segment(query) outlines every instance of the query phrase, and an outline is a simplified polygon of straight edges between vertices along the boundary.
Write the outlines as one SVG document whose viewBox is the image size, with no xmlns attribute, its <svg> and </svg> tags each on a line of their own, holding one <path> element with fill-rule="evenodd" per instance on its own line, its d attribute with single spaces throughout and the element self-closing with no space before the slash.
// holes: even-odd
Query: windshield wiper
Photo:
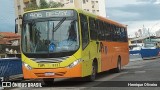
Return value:
<svg viewBox="0 0 160 90">
<path fill-rule="evenodd" d="M 32 20 L 31 23 L 32 27 L 33 26 L 36 24 L 35 20 Z"/>
<path fill-rule="evenodd" d="M 53 30 L 54 33 L 61 25 L 66 19 L 66 17 L 65 17 L 63 18 L 62 18 L 58 24 L 57 24 Z"/>
</svg>

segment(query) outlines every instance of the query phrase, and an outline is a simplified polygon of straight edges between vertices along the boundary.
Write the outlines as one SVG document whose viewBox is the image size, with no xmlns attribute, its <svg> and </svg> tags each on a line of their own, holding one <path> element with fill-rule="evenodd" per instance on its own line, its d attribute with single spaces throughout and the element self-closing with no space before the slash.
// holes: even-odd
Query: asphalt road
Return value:
<svg viewBox="0 0 160 90">
<path fill-rule="evenodd" d="M 154 83 L 160 86 L 160 82 L 156 82 L 156 81 L 160 81 L 160 59 L 154 59 L 152 60 L 145 60 L 135 61 L 131 61 L 127 66 L 123 67 L 122 71 L 119 73 L 115 73 L 109 72 L 111 71 L 101 73 L 97 75 L 97 78 L 95 82 L 86 82 L 85 79 L 78 78 L 66 79 L 56 79 L 54 85 L 52 86 L 47 86 L 40 80 L 36 80 L 30 81 L 32 82 L 37 82 L 35 81 L 41 82 L 43 87 L 41 88 L 9 88 L 7 89 L 18 90 L 26 90 L 30 89 L 35 90 L 72 90 L 118 90 L 139 90 L 160 90 L 160 87 L 140 87 L 136 86 L 132 87 L 128 87 L 128 83 L 135 84 L 133 83 L 144 84 L 142 81 L 146 81 L 145 83 Z M 21 82 L 30 82 L 26 80 Z M 149 82 L 152 81 L 154 82 Z M 134 81 L 136 82 L 133 82 Z"/>
</svg>

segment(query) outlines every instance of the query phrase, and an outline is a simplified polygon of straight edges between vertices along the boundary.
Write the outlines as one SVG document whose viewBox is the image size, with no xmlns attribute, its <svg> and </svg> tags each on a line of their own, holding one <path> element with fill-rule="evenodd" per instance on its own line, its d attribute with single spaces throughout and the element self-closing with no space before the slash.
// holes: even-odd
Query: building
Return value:
<svg viewBox="0 0 160 90">
<path fill-rule="evenodd" d="M 35 2 L 35 0 L 14 0 L 14 5 L 15 3 L 14 7 L 15 5 L 15 17 L 16 15 L 15 22 L 16 23 L 15 27 L 17 31 L 17 33 L 21 34 L 19 33 L 21 33 L 22 25 L 22 18 L 24 11 L 25 7 L 31 2 Z"/>
<path fill-rule="evenodd" d="M 20 44 L 19 41 L 20 39 L 20 35 L 14 34 L 16 33 L 8 32 L 0 32 L 0 36 L 1 42 L 0 40 L 1 44 L 0 42 L 1 45 L 3 41 L 4 42 L 6 42 L 2 44 L 7 44 L 14 46 L 18 46 Z"/>
<path fill-rule="evenodd" d="M 64 4 L 63 8 L 72 8 L 74 7 L 79 8 L 84 10 L 95 14 L 98 15 L 105 17 L 106 17 L 105 2 L 107 0 L 45 0 L 48 2 L 53 1 L 58 2 L 62 2 L 60 3 Z M 18 31 L 18 33 L 21 33 L 22 25 L 22 16 L 24 12 L 25 7 L 31 2 L 35 2 L 35 0 L 15 0 L 15 7 L 16 17 L 15 21 L 16 23 L 16 27 Z M 41 5 L 39 4 L 40 0 L 36 0 L 37 5 Z"/>
<path fill-rule="evenodd" d="M 16 28 L 18 33 L 21 33 L 22 25 L 22 16 L 24 12 L 24 6 L 25 8 L 24 2 L 27 0 L 14 0 L 15 4 L 14 2 L 15 6 L 14 4 L 15 8 L 15 15 L 16 13 L 15 17 L 16 15 L 15 22 L 16 26 L 14 27 Z"/>
<path fill-rule="evenodd" d="M 74 7 L 79 8 L 84 10 L 95 14 L 98 15 L 105 17 L 106 17 L 106 16 L 105 1 L 107 0 L 45 0 L 49 3 L 50 1 L 61 2 L 63 5 L 64 3 L 64 8 L 70 8 Z M 41 0 L 37 0 L 37 4 L 39 5 L 39 1 Z"/>
<path fill-rule="evenodd" d="M 160 37 L 160 30 L 159 30 L 157 31 L 156 32 L 156 37 Z"/>
<path fill-rule="evenodd" d="M 15 53 L 20 53 L 20 35 L 14 34 L 16 33 L 8 32 L 0 32 L 0 54 L 7 54 L 11 53 L 9 54 L 13 53 L 17 52 Z"/>
</svg>

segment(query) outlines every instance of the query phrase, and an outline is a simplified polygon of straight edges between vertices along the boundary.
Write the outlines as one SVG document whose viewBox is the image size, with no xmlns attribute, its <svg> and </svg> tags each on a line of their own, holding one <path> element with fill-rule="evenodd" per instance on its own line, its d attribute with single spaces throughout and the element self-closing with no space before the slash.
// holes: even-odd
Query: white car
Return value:
<svg viewBox="0 0 160 90">
<path fill-rule="evenodd" d="M 135 47 L 131 50 L 141 50 L 141 47 Z"/>
<path fill-rule="evenodd" d="M 144 49 L 156 49 L 156 44 L 154 43 L 145 43 L 143 47 L 141 48 Z"/>
</svg>

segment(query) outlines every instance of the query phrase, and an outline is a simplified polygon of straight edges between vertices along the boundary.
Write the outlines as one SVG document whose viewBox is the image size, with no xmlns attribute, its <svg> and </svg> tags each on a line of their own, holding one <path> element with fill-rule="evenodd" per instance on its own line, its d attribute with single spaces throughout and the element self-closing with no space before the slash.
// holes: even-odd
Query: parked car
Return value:
<svg viewBox="0 0 160 90">
<path fill-rule="evenodd" d="M 153 42 L 148 42 L 143 44 L 145 45 L 141 48 L 144 49 L 156 49 L 157 48 L 157 44 Z"/>
</svg>

